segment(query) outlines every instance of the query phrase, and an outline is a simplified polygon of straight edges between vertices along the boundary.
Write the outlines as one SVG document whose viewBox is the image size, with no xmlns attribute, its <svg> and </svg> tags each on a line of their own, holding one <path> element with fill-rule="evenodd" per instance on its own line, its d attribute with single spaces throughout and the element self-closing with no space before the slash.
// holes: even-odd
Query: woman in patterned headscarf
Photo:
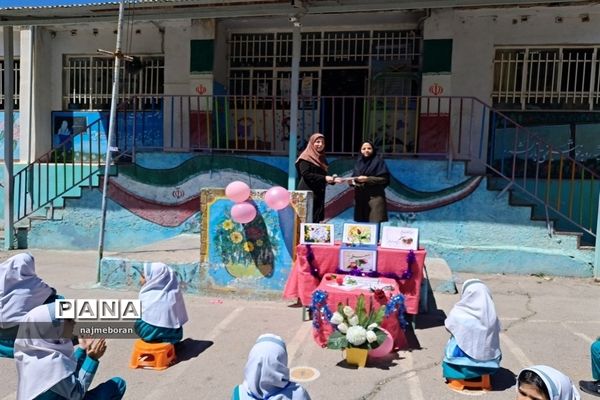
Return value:
<svg viewBox="0 0 600 400">
<path fill-rule="evenodd" d="M 307 147 L 300 155 L 296 161 L 296 167 L 300 181 L 298 186 L 298 190 L 309 190 L 313 192 L 313 205 L 312 222 L 317 223 L 323 221 L 325 208 L 325 198 L 326 184 L 335 184 L 335 177 L 327 175 L 328 168 L 328 164 L 325 157 L 325 139 L 323 134 L 319 133 L 314 133 L 310 138 Z"/>
</svg>

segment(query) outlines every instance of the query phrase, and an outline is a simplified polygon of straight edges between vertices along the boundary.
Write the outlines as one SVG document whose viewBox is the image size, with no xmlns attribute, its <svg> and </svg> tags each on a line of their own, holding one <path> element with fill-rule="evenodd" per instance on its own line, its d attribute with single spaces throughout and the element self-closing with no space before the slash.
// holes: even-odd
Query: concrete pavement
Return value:
<svg viewBox="0 0 600 400">
<path fill-rule="evenodd" d="M 435 293 L 436 310 L 418 317 L 415 337 L 421 349 L 399 352 L 398 356 L 358 370 L 345 367 L 341 352 L 319 348 L 311 338 L 311 322 L 301 322 L 301 309 L 289 307 L 289 302 L 248 300 L 208 295 L 185 295 L 190 322 L 184 326 L 184 337 L 189 339 L 184 351 L 179 354 L 180 362 L 164 371 L 134 370 L 127 368 L 134 339 L 109 339 L 107 352 L 102 359 L 93 386 L 115 375 L 123 377 L 128 383 L 126 399 L 229 399 L 234 386 L 242 381 L 247 354 L 260 333 L 271 332 L 280 335 L 287 341 L 290 367 L 307 366 L 317 369 L 321 375 L 315 380 L 303 384 L 314 400 L 386 399 L 461 399 L 466 395 L 452 392 L 444 385 L 440 366 L 443 349 L 449 337 L 442 324 L 446 314 L 458 299 L 458 294 Z M 501 343 L 503 353 L 502 370 L 491 379 L 495 390 L 483 395 L 490 399 L 515 399 L 514 375 L 523 367 L 534 364 L 548 364 L 566 373 L 575 381 L 591 378 L 589 346 L 600 333 L 599 285 L 588 279 L 495 275 L 478 275 L 461 273 L 457 276 L 459 283 L 472 277 L 482 278 L 491 288 L 503 328 Z M 97 252 L 32 250 L 38 274 L 67 298 L 137 298 L 137 292 L 108 290 L 95 286 Z M 13 360 L 0 359 L 2 382 L 0 386 L 0 400 L 16 399 L 17 378 Z M 16 252 L 0 253 L 0 258 L 6 258 Z M 594 397 L 582 393 L 583 400 Z"/>
</svg>

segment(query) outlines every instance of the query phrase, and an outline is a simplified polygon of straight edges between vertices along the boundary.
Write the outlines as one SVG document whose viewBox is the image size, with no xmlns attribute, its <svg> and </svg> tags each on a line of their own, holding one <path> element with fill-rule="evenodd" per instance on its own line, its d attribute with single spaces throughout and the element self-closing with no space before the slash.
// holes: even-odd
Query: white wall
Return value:
<svg viewBox="0 0 600 400">
<path fill-rule="evenodd" d="M 471 10 L 458 10 L 446 9 L 434 11 L 424 24 L 424 39 L 453 38 L 452 74 L 452 96 L 475 96 L 490 104 L 493 81 L 493 66 L 494 46 L 505 45 L 600 45 L 600 5 L 587 5 L 585 6 L 533 7 Z M 584 13 L 590 16 L 590 22 L 582 22 L 581 17 Z M 555 17 L 562 17 L 563 23 L 555 23 Z"/>
<path fill-rule="evenodd" d="M 491 96 L 493 88 L 493 63 L 495 46 L 554 45 L 600 45 L 600 5 L 586 5 L 584 6 L 532 7 L 515 8 L 456 10 L 448 9 L 434 10 L 424 24 L 424 39 L 453 39 L 452 69 L 450 83 L 444 95 L 461 96 L 473 96 L 488 104 L 492 103 Z M 480 128 L 475 126 L 471 139 L 471 147 L 473 151 L 479 148 Z M 422 94 L 428 96 L 427 89 L 432 81 L 436 79 L 435 75 L 423 76 Z M 590 22 L 582 22 L 581 16 L 586 14 L 590 16 Z M 562 17 L 562 23 L 555 23 L 557 17 Z M 487 138 L 484 133 L 484 150 Z"/>
</svg>

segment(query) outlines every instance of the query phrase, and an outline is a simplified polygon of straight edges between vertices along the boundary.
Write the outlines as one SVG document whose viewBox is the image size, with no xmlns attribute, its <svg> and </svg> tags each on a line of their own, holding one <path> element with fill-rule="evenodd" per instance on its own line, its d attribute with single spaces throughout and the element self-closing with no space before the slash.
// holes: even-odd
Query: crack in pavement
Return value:
<svg viewBox="0 0 600 400">
<path fill-rule="evenodd" d="M 409 378 L 415 375 L 420 372 L 426 371 L 432 368 L 438 367 L 441 363 L 436 362 L 420 367 L 411 369 L 392 376 L 388 377 L 381 381 L 377 382 L 376 386 L 369 392 L 365 394 L 358 398 L 358 400 L 366 400 L 373 399 L 375 395 L 381 391 L 387 384 L 399 378 L 403 378 L 405 377 Z"/>
</svg>

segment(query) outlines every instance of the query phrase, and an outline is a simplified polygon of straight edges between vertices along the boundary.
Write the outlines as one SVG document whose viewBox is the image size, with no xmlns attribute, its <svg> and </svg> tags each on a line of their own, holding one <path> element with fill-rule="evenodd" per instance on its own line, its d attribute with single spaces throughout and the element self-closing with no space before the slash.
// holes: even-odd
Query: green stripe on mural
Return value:
<svg viewBox="0 0 600 400">
<path fill-rule="evenodd" d="M 453 194 L 461 191 L 470 185 L 475 180 L 479 177 L 472 177 L 454 186 L 437 191 L 428 192 L 424 192 L 413 189 L 405 185 L 391 175 L 391 178 L 389 188 L 405 199 L 410 200 L 429 200 Z M 353 169 L 355 163 L 355 159 L 337 159 L 330 164 L 328 173 L 341 175 L 350 174 Z"/>
<path fill-rule="evenodd" d="M 191 159 L 174 168 L 161 170 L 142 167 L 137 165 L 123 166 L 119 166 L 119 173 L 139 182 L 150 185 L 161 186 L 176 186 L 188 180 L 201 173 L 219 170 L 231 170 L 240 172 L 265 179 L 277 184 L 285 187 L 287 184 L 287 173 L 277 168 L 265 163 L 247 158 L 223 155 L 213 155 L 209 156 L 198 156 Z"/>
</svg>

